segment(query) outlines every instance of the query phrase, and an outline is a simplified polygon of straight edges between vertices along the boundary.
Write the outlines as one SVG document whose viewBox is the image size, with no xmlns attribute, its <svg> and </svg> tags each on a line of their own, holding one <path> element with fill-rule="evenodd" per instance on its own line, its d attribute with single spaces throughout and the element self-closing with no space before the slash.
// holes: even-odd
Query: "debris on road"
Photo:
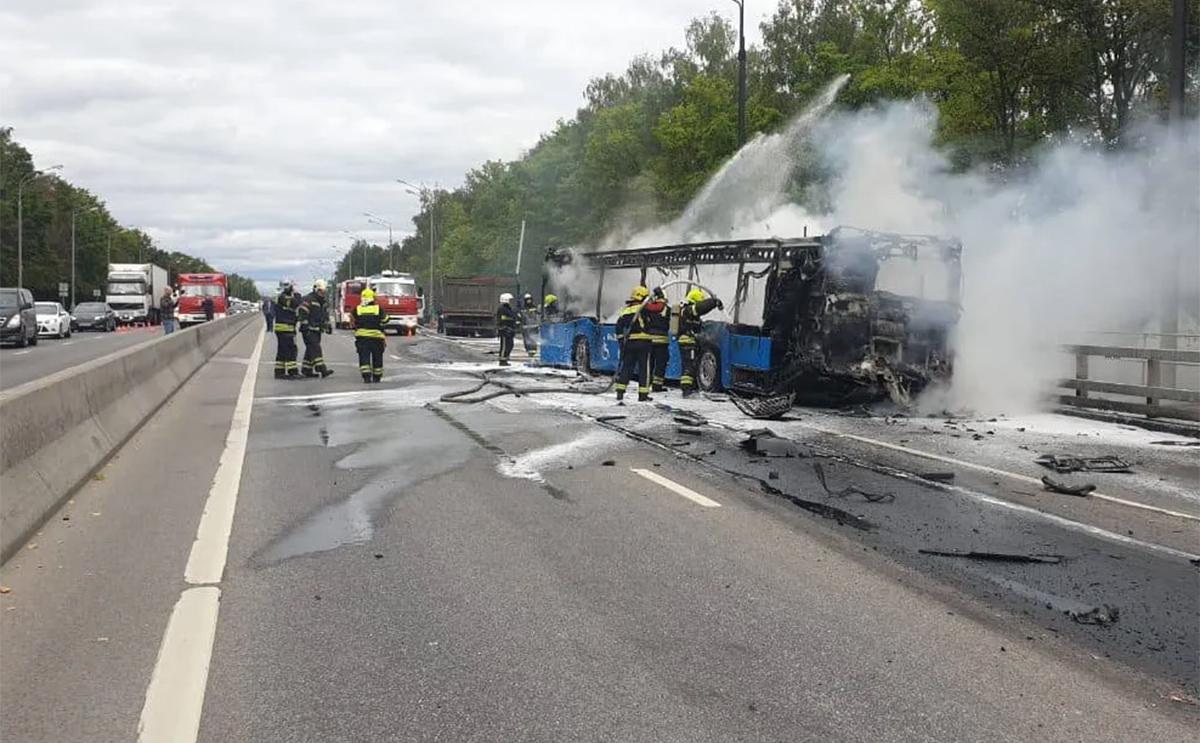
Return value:
<svg viewBox="0 0 1200 743">
<path fill-rule="evenodd" d="M 955 480 L 955 473 L 947 471 L 948 472 L 931 472 L 919 473 L 919 478 L 937 482 L 949 482 Z"/>
<path fill-rule="evenodd" d="M 1200 447 L 1200 440 L 1190 440 L 1186 441 L 1180 440 L 1157 440 L 1148 442 L 1153 445 L 1171 446 L 1180 447 Z"/>
<path fill-rule="evenodd" d="M 742 413 L 752 418 L 759 419 L 776 419 L 782 416 L 790 410 L 795 397 L 794 392 L 782 395 L 759 397 L 745 397 L 738 395 L 730 394 L 729 398 Z"/>
<path fill-rule="evenodd" d="M 1097 489 L 1095 485 L 1090 483 L 1074 486 L 1053 479 L 1048 476 L 1043 476 L 1041 479 L 1045 490 L 1058 493 L 1075 496 L 1084 497 Z"/>
<path fill-rule="evenodd" d="M 674 422 L 686 426 L 696 428 L 702 427 L 708 424 L 707 419 L 697 415 L 684 413 L 680 413 L 673 416 Z"/>
<path fill-rule="evenodd" d="M 596 418 L 597 422 L 609 422 L 621 420 L 624 420 L 628 417 L 625 415 L 603 415 Z"/>
<path fill-rule="evenodd" d="M 895 500 L 894 494 L 890 493 L 883 493 L 879 494 L 868 492 L 852 486 L 844 488 L 838 491 L 834 491 L 830 489 L 827 483 L 825 473 L 823 468 L 819 462 L 813 462 L 813 468 L 820 483 L 823 488 L 828 495 L 833 497 L 844 498 L 851 495 L 861 495 L 866 501 L 874 503 L 889 503 Z"/>
<path fill-rule="evenodd" d="M 676 432 L 680 434 L 692 436 L 701 436 L 703 432 L 700 428 L 689 426 L 677 426 Z"/>
<path fill-rule="evenodd" d="M 600 465 L 608 467 L 615 466 L 616 464 L 615 460 L 605 460 Z"/>
<path fill-rule="evenodd" d="M 1074 621 L 1081 624 L 1100 625 L 1106 625 L 1116 623 L 1119 616 L 1119 609 L 1115 607 L 1111 607 L 1107 605 L 1092 607 L 1083 611 L 1071 610 L 1067 611 L 1067 615 Z"/>
<path fill-rule="evenodd" d="M 11 588 L 7 586 L 0 586 L 0 594 L 8 594 L 12 592 Z"/>
<path fill-rule="evenodd" d="M 1063 560 L 1063 555 L 1036 553 L 1027 554 L 1017 553 L 1001 553 L 974 551 L 935 550 L 922 548 L 917 551 L 922 554 L 938 556 L 1002 562 L 1058 564 Z"/>
<path fill-rule="evenodd" d="M 872 523 L 864 518 L 827 504 L 809 500 L 788 493 L 758 478 L 754 478 L 759 482 L 761 489 L 765 492 L 785 499 L 802 509 L 829 519 L 833 520 L 842 525 L 847 525 L 862 531 L 874 531 L 875 527 Z"/>
<path fill-rule="evenodd" d="M 752 430 L 748 432 L 748 438 L 741 443 L 742 448 L 753 454 L 768 457 L 800 457 L 799 447 L 793 441 L 780 437 L 768 428 Z"/>
<path fill-rule="evenodd" d="M 1113 454 L 1097 457 L 1080 457 L 1068 455 L 1044 455 L 1034 459 L 1035 463 L 1053 470 L 1061 474 L 1066 473 L 1083 471 L 1117 473 L 1132 473 L 1131 465 Z"/>
</svg>

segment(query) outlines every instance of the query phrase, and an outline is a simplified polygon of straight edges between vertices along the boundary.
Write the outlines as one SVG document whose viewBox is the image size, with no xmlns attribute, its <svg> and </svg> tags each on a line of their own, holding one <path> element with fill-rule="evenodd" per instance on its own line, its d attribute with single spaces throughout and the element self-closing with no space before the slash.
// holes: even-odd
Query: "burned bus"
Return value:
<svg viewBox="0 0 1200 743">
<path fill-rule="evenodd" d="M 891 234 L 843 227 L 821 236 L 785 239 L 736 240 L 593 252 L 553 250 L 546 255 L 545 290 L 557 294 L 566 313 L 542 322 L 539 355 L 541 363 L 583 371 L 616 371 L 619 351 L 615 328 L 616 314 L 634 285 L 662 286 L 674 308 L 690 288 L 697 285 L 724 300 L 724 311 L 708 315 L 703 327 L 697 383 L 705 392 L 728 391 L 740 398 L 784 400 L 810 404 L 839 405 L 890 398 L 901 404 L 928 385 L 949 377 L 953 366 L 949 338 L 960 316 L 961 248 L 959 241 L 932 236 Z M 679 350 L 672 336 L 667 377 L 677 380 L 680 373 Z"/>
</svg>

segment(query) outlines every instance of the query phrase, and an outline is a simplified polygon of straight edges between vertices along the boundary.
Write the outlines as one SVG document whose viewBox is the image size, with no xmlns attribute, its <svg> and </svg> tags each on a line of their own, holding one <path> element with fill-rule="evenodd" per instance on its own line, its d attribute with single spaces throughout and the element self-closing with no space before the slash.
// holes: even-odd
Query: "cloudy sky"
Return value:
<svg viewBox="0 0 1200 743">
<path fill-rule="evenodd" d="M 9 63 L 0 68 L 0 125 L 9 125 L 41 166 L 63 162 L 68 179 L 99 194 L 122 223 L 146 229 L 162 246 L 202 256 L 221 268 L 269 280 L 289 274 L 302 280 L 348 245 L 347 228 L 383 243 L 387 232 L 365 222 L 364 210 L 392 219 L 398 234 L 409 230 L 418 203 L 394 179 L 457 186 L 465 170 L 487 159 L 518 157 L 560 118 L 573 116 L 590 77 L 623 70 L 630 57 L 681 44 L 688 20 L 714 10 L 734 19 L 737 7 L 728 0 L 275 0 L 11 0 L 0 4 L 0 47 Z M 775 5 L 773 0 L 747 15 L 748 41 L 756 40 L 758 19 Z"/>
</svg>

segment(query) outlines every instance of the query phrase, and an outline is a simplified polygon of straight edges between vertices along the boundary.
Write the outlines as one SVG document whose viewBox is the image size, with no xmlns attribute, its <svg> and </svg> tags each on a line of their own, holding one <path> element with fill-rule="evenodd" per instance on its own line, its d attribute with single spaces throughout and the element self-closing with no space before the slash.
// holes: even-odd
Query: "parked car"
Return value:
<svg viewBox="0 0 1200 743">
<path fill-rule="evenodd" d="M 38 338 L 38 324 L 32 295 L 27 289 L 13 288 L 0 288 L 0 342 L 13 343 L 17 346 L 36 345 Z"/>
<path fill-rule="evenodd" d="M 79 304 L 75 309 L 72 319 L 72 328 L 79 331 L 88 330 L 95 330 L 107 332 L 115 331 L 118 322 L 116 314 L 111 306 L 103 302 L 88 302 Z"/>
<path fill-rule="evenodd" d="M 71 316 L 59 302 L 36 302 L 35 307 L 39 336 L 54 336 L 60 338 L 69 338 L 72 332 L 71 323 Z"/>
</svg>

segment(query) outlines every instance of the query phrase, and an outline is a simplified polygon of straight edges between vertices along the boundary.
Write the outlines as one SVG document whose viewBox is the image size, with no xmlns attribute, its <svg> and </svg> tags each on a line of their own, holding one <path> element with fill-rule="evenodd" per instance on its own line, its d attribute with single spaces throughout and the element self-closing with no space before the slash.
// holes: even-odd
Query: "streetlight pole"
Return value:
<svg viewBox="0 0 1200 743">
<path fill-rule="evenodd" d="M 17 239 L 18 245 L 17 254 L 18 266 L 17 287 L 23 287 L 23 192 L 24 186 L 42 176 L 46 175 L 51 171 L 58 171 L 64 167 L 60 164 L 56 164 L 43 171 L 35 171 L 18 182 L 17 217 Z"/>
<path fill-rule="evenodd" d="M 435 281 L 434 264 L 434 246 L 435 242 L 434 229 L 434 192 L 424 185 L 415 185 L 402 179 L 396 179 L 398 183 L 407 187 L 406 190 L 410 193 L 418 196 L 427 201 L 429 210 L 428 217 L 430 240 L 429 269 L 429 285 L 426 291 L 426 306 L 429 310 L 428 321 L 434 322 L 433 310 L 434 306 L 434 285 Z"/>
<path fill-rule="evenodd" d="M 367 242 L 359 235 L 348 230 L 342 232 L 351 237 L 357 243 L 362 243 L 363 263 L 363 276 L 367 277 Z M 350 250 L 349 268 L 352 275 L 353 272 L 353 244 Z"/>
<path fill-rule="evenodd" d="M 386 226 L 388 230 L 388 255 L 389 269 L 394 269 L 393 250 L 393 232 L 392 234 L 393 225 L 390 221 L 368 212 L 362 212 L 367 219 L 367 221 L 377 225 Z"/>
<path fill-rule="evenodd" d="M 747 59 L 745 47 L 744 26 L 744 0 L 731 0 L 739 7 L 739 43 L 738 60 L 739 64 L 738 75 L 738 130 L 739 146 L 745 145 L 747 137 L 746 110 L 747 80 Z"/>
</svg>

